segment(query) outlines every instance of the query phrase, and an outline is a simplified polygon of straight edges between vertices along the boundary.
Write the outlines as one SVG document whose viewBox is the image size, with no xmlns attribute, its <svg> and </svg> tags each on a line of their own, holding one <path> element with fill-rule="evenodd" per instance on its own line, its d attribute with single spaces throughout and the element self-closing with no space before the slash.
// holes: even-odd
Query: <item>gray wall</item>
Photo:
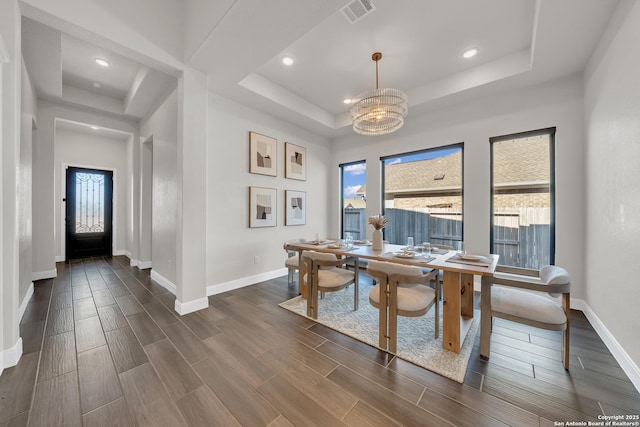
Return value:
<svg viewBox="0 0 640 427">
<path fill-rule="evenodd" d="M 637 43 L 640 38 L 640 2 L 622 1 L 585 73 L 586 177 L 587 184 L 586 217 L 586 251 L 585 300 L 638 367 L 640 363 L 640 341 L 637 334 L 640 329 L 640 287 L 637 282 L 640 275 L 640 178 L 640 86 L 637 79 L 640 74 L 640 57 L 637 53 Z"/>
<path fill-rule="evenodd" d="M 325 235 L 329 234 L 328 220 L 330 208 L 326 201 L 331 198 L 330 177 L 338 171 L 330 168 L 330 145 L 328 140 L 273 117 L 212 94 L 209 101 L 209 131 L 207 157 L 207 271 L 206 282 L 208 286 L 219 287 L 233 281 L 283 269 L 286 254 L 282 247 L 284 240 L 299 238 L 311 238 L 317 233 Z M 249 173 L 249 131 L 257 132 L 277 139 L 277 177 Z M 249 186 L 277 188 L 277 227 L 249 228 Z M 284 142 L 289 142 L 306 148 L 307 160 L 307 170 L 306 181 L 284 179 Z M 306 225 L 285 226 L 285 190 L 305 191 L 307 200 Z M 254 256 L 260 257 L 259 265 L 254 263 Z"/>
<path fill-rule="evenodd" d="M 151 117 L 141 123 L 140 130 L 143 140 L 153 136 L 152 167 L 153 172 L 152 185 L 152 240 L 153 244 L 152 263 L 153 270 L 174 284 L 176 284 L 176 240 L 177 186 L 177 142 L 178 134 L 177 126 L 178 92 L 176 88 L 172 93 Z"/>
</svg>

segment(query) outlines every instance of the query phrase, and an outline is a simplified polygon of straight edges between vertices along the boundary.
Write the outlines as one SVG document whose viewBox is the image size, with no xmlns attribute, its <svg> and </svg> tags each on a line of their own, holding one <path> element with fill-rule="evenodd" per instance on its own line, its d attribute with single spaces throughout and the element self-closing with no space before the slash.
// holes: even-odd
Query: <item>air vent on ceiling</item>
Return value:
<svg viewBox="0 0 640 427">
<path fill-rule="evenodd" d="M 375 7 L 370 0 L 354 0 L 341 9 L 342 12 L 349 22 L 353 24 L 361 19 L 368 14 L 374 11 Z"/>
</svg>

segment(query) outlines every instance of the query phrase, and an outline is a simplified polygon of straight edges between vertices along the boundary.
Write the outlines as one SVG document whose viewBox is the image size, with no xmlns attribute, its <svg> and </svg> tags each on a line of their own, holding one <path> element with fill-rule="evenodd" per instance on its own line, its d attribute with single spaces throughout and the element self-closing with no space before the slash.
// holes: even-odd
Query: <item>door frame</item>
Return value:
<svg viewBox="0 0 640 427">
<path fill-rule="evenodd" d="M 61 163 L 61 175 L 60 188 L 61 200 L 66 200 L 66 174 L 69 167 L 109 171 L 113 173 L 112 202 L 112 255 L 118 255 L 116 248 L 118 227 L 117 229 L 117 208 L 118 204 L 117 191 L 117 169 L 108 167 L 73 163 Z M 64 261 L 67 261 L 66 256 L 66 202 L 61 201 L 60 208 L 60 218 L 59 225 L 60 235 L 61 255 Z"/>
</svg>

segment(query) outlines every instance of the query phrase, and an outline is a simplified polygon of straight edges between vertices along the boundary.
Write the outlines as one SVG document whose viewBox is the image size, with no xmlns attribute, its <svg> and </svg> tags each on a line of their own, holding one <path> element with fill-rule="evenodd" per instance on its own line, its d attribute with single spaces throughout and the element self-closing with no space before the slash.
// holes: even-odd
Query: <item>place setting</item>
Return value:
<svg viewBox="0 0 640 427">
<path fill-rule="evenodd" d="M 463 242 L 460 242 L 459 247 L 456 254 L 446 260 L 448 262 L 488 267 L 492 264 L 493 260 L 491 257 L 484 255 L 479 254 L 467 253 Z"/>
<path fill-rule="evenodd" d="M 383 257 L 393 257 L 408 260 L 412 260 L 417 263 L 428 263 L 436 258 L 431 256 L 431 248 L 429 243 L 425 242 L 420 245 L 414 245 L 414 241 L 413 237 L 407 237 L 407 245 L 399 251 L 389 252 L 382 254 Z"/>
</svg>

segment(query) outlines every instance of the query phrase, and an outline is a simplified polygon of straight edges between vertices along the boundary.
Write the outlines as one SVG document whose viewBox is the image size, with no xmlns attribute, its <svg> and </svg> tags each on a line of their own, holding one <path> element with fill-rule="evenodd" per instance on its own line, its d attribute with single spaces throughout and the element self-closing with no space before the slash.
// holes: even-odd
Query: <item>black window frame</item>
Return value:
<svg viewBox="0 0 640 427">
<path fill-rule="evenodd" d="M 493 251 L 494 245 L 494 198 L 495 194 L 494 187 L 494 154 L 493 147 L 495 142 L 545 135 L 549 135 L 550 184 L 549 182 L 550 204 L 550 223 L 549 227 L 550 233 L 549 242 L 550 248 L 549 258 L 551 266 L 555 264 L 556 218 L 556 180 L 555 143 L 556 127 L 550 127 L 535 130 L 497 136 L 489 138 L 490 148 L 490 220 L 489 228 L 490 232 L 490 251 Z M 502 272 L 530 276 L 538 276 L 538 269 L 532 269 L 502 265 L 498 263 L 496 270 Z"/>
<path fill-rule="evenodd" d="M 380 170 L 381 182 L 381 214 L 385 215 L 386 196 L 385 191 L 386 184 L 385 183 L 385 169 L 384 161 L 404 156 L 407 156 L 424 153 L 432 151 L 439 151 L 448 149 L 459 148 L 461 149 L 461 196 L 461 215 L 462 219 L 461 230 L 461 241 L 464 242 L 464 186 L 464 163 L 465 159 L 464 152 L 465 143 L 464 141 L 455 143 L 406 152 L 397 154 L 382 156 L 380 158 L 380 164 L 381 172 Z M 386 229 L 383 229 L 383 238 L 386 238 Z"/>
<path fill-rule="evenodd" d="M 338 166 L 340 170 L 340 238 L 344 238 L 344 173 L 345 167 L 360 164 L 366 164 L 367 163 L 365 159 L 361 160 L 343 163 L 339 164 Z"/>
</svg>

